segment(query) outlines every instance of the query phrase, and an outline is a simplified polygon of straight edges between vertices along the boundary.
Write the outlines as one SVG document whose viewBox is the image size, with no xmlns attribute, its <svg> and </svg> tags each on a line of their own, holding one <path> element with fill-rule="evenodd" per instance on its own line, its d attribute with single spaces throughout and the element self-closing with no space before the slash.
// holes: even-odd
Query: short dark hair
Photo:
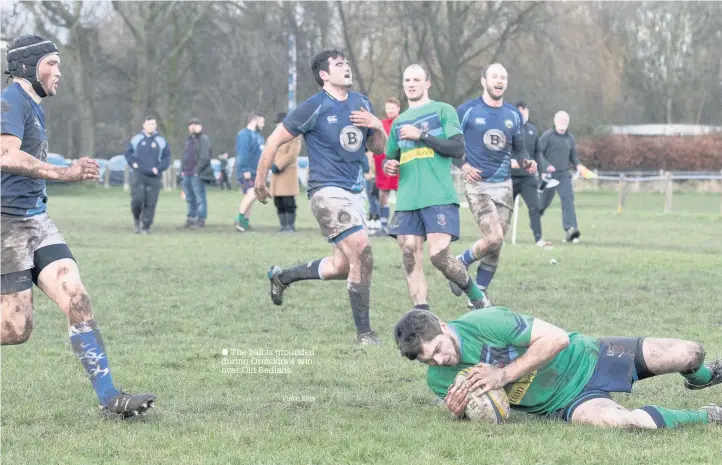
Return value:
<svg viewBox="0 0 722 465">
<path fill-rule="evenodd" d="M 394 335 L 395 341 L 402 355 L 411 360 L 416 360 L 421 351 L 421 347 L 422 343 L 429 342 L 442 333 L 441 326 L 441 322 L 437 316 L 426 310 L 417 310 L 415 309 L 408 312 L 399 320 L 394 329 Z"/>
<path fill-rule="evenodd" d="M 391 97 L 387 99 L 385 103 L 390 103 L 394 104 L 400 108 L 401 106 L 400 100 L 398 98 L 394 97 Z"/>
<path fill-rule="evenodd" d="M 329 72 L 329 58 L 346 58 L 345 54 L 337 50 L 333 49 L 331 50 L 324 50 L 315 55 L 311 63 L 312 74 L 319 86 L 323 87 L 324 83 L 320 76 L 320 71 L 324 71 Z"/>
<path fill-rule="evenodd" d="M 524 101 L 521 100 L 516 102 L 515 107 L 519 108 L 520 107 L 524 108 L 528 108 L 528 106 L 525 101 Z"/>
<path fill-rule="evenodd" d="M 254 112 L 250 112 L 247 118 L 247 124 L 250 124 L 252 120 L 262 117 L 259 112 L 253 111 Z"/>
<path fill-rule="evenodd" d="M 489 68 L 494 65 L 500 65 L 502 64 L 498 62 L 494 62 L 487 65 L 482 71 L 481 76 L 485 79 L 487 79 L 487 73 Z"/>
<path fill-rule="evenodd" d="M 144 122 L 151 120 L 156 120 L 156 117 L 152 115 L 146 115 L 144 119 Z"/>
</svg>

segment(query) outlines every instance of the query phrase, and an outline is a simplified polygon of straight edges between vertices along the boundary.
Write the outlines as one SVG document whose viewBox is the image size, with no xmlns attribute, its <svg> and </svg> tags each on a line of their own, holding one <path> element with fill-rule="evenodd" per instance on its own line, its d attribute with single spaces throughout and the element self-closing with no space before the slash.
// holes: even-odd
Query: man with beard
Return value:
<svg viewBox="0 0 722 465">
<path fill-rule="evenodd" d="M 530 173 L 536 173 L 536 161 L 530 160 L 524 145 L 524 135 L 522 131 L 522 122 L 516 109 L 502 100 L 507 86 L 507 71 L 500 63 L 494 63 L 484 69 L 481 76 L 483 96 L 464 103 L 457 110 L 466 143 L 466 162 L 455 161 L 455 165 L 463 170 L 465 178 L 465 193 L 472 213 L 483 236 L 458 257 L 467 268 L 476 261 L 480 260 L 475 281 L 485 294 L 498 266 L 502 246 L 513 208 L 512 184 L 510 171 L 512 167 L 522 166 Z M 455 295 L 460 296 L 464 291 L 451 280 L 450 286 Z M 485 306 L 491 305 L 487 295 Z M 517 158 L 512 161 L 512 152 Z"/>
<path fill-rule="evenodd" d="M 113 383 L 107 353 L 92 311 L 90 298 L 80 278 L 78 267 L 66 242 L 47 213 L 46 179 L 72 182 L 98 179 L 99 167 L 92 158 L 82 157 L 67 168 L 47 163 L 48 141 L 45 129 L 45 114 L 40 104 L 43 98 L 56 95 L 60 74 L 60 57 L 56 45 L 42 36 L 30 35 L 17 38 L 10 43 L 7 51 L 8 71 L 13 81 L 1 94 L 0 136 L 2 181 L 1 210 L 2 266 L 1 289 L 2 327 L 0 342 L 4 345 L 22 344 L 28 340 L 33 328 L 33 282 L 67 315 L 69 338 L 74 352 L 86 371 L 103 410 L 124 417 L 144 414 L 156 399 L 152 394 L 134 395 L 119 391 Z M 55 407 L 63 399 L 45 400 Z"/>
<path fill-rule="evenodd" d="M 722 424 L 722 409 L 716 405 L 708 405 L 699 410 L 675 410 L 649 405 L 630 411 L 613 401 L 610 394 L 616 392 L 631 392 L 634 382 L 662 374 L 679 373 L 684 379 L 684 386 L 691 390 L 703 389 L 722 383 L 722 359 L 704 365 L 705 351 L 701 343 L 676 339 L 613 337 L 594 338 L 576 332 L 570 333 L 540 319 L 501 307 L 493 307 L 480 312 L 469 312 L 446 324 L 429 311 L 412 310 L 406 313 L 395 326 L 394 337 L 402 356 L 428 365 L 427 384 L 457 419 L 463 418 L 470 392 L 504 389 L 512 409 L 572 423 L 640 429 L 672 428 L 685 424 Z M 454 383 L 459 371 L 470 370 L 465 383 Z"/>
<path fill-rule="evenodd" d="M 283 303 L 283 293 L 291 283 L 303 280 L 346 280 L 353 317 L 357 333 L 356 340 L 357 344 L 381 344 L 380 340 L 370 326 L 369 318 L 370 289 L 373 264 L 372 250 L 365 228 L 365 206 L 362 194 L 364 183 L 363 166 L 366 155 L 364 147 L 374 153 L 382 153 L 387 139 L 381 121 L 373 114 L 373 107 L 366 96 L 349 90 L 353 83 L 350 65 L 343 53 L 335 50 L 325 50 L 316 55 L 311 63 L 312 73 L 322 90 L 291 111 L 269 138 L 258 166 L 255 187 L 257 198 L 265 203 L 270 196 L 265 184 L 265 177 L 272 165 L 280 146 L 303 134 L 308 148 L 309 168 L 308 194 L 312 211 L 325 238 L 334 245 L 333 255 L 290 268 L 271 266 L 267 274 L 270 284 L 270 295 L 275 306 Z"/>
<path fill-rule="evenodd" d="M 244 195 L 239 207 L 238 213 L 235 222 L 236 229 L 241 232 L 247 231 L 250 227 L 249 219 L 251 209 L 256 199 L 255 193 L 253 188 L 255 181 L 257 165 L 264 146 L 264 137 L 260 134 L 265 124 L 265 118 L 254 112 L 250 114 L 247 120 L 247 127 L 237 133 L 236 142 L 236 160 L 235 164 L 236 178 Z M 265 176 L 261 181 L 266 182 Z"/>
<path fill-rule="evenodd" d="M 458 240 L 460 234 L 459 201 L 453 183 L 451 172 L 451 160 L 463 158 L 465 150 L 464 140 L 457 115 L 453 107 L 448 104 L 431 100 L 428 94 L 431 84 L 428 70 L 421 65 L 413 64 L 404 71 L 403 84 L 409 108 L 395 119 L 391 127 L 386 152 L 385 173 L 390 176 L 400 176 L 395 213 L 389 227 L 389 236 L 396 238 L 403 255 L 403 261 L 409 292 L 415 308 L 428 310 L 428 288 L 422 267 L 423 247 L 425 241 L 429 242 L 429 253 L 431 262 L 443 275 L 466 293 L 472 303 L 481 308 L 485 297 L 469 276 L 465 266 L 449 252 L 450 242 Z"/>
</svg>

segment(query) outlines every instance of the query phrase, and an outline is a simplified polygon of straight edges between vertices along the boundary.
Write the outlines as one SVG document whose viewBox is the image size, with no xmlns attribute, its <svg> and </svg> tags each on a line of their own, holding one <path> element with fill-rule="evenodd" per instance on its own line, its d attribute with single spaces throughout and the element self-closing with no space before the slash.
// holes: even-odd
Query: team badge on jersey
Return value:
<svg viewBox="0 0 722 465">
<path fill-rule="evenodd" d="M 484 133 L 483 140 L 484 144 L 486 148 L 492 151 L 502 151 L 506 146 L 506 137 L 504 133 L 500 130 L 496 129 L 491 129 Z"/>
<path fill-rule="evenodd" d="M 510 129 L 513 127 L 513 122 L 510 120 L 506 120 L 505 122 L 505 126 Z"/>
<path fill-rule="evenodd" d="M 486 123 L 485 118 L 481 117 L 475 119 L 475 124 L 478 125 L 485 125 Z"/>
<path fill-rule="evenodd" d="M 446 224 L 446 219 L 444 214 L 438 214 L 437 217 L 437 223 L 441 226 L 445 226 Z"/>
<path fill-rule="evenodd" d="M 156 148 L 157 146 L 157 145 L 154 141 L 151 145 L 152 148 Z"/>
<path fill-rule="evenodd" d="M 327 117 L 327 121 L 329 124 L 333 124 L 338 122 L 337 120 L 337 116 L 335 115 L 331 115 Z"/>
<path fill-rule="evenodd" d="M 357 127 L 353 125 L 349 125 L 344 127 L 341 131 L 340 138 L 340 143 L 344 149 L 350 152 L 354 152 L 358 151 L 361 147 L 363 140 L 363 134 L 361 130 Z"/>
</svg>

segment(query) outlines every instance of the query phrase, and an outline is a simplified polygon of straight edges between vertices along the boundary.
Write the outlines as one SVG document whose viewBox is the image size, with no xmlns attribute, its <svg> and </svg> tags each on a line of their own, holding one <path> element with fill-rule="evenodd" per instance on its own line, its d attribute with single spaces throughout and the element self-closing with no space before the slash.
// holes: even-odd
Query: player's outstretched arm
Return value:
<svg viewBox="0 0 722 465">
<path fill-rule="evenodd" d="M 288 131 L 283 125 L 279 125 L 268 138 L 258 164 L 254 190 L 258 200 L 264 203 L 271 196 L 266 187 L 266 180 L 270 169 L 273 164 L 277 153 L 280 146 L 293 140 L 296 137 Z"/>
<path fill-rule="evenodd" d="M 87 157 L 77 160 L 69 167 L 62 167 L 41 161 L 20 149 L 22 141 L 17 137 L 3 133 L 0 137 L 0 170 L 12 174 L 35 178 L 72 182 L 89 179 L 99 179 L 99 167 L 96 161 Z"/>
</svg>

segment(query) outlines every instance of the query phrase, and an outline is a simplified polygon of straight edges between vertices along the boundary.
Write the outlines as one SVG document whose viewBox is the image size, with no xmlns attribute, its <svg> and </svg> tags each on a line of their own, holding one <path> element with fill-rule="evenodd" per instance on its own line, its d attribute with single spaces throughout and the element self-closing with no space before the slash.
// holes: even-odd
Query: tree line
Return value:
<svg viewBox="0 0 722 465">
<path fill-rule="evenodd" d="M 2 40 L 7 42 L 19 34 L 38 33 L 51 39 L 61 48 L 61 83 L 58 95 L 44 102 L 51 150 L 72 159 L 88 155 L 105 158 L 123 152 L 130 137 L 140 131 L 144 115 L 155 115 L 176 159 L 181 156 L 189 117 L 199 117 L 213 143 L 214 153 L 233 152 L 235 136 L 252 110 L 267 116 L 265 136 L 272 132 L 275 113 L 288 110 L 288 35 L 295 36 L 297 59 L 297 104 L 319 90 L 310 72 L 311 57 L 324 47 L 344 50 L 352 65 L 355 89 L 369 95 L 379 115 L 388 96 L 404 100 L 400 74 L 409 63 L 425 63 L 432 77 L 431 98 L 457 105 L 480 94 L 479 74 L 486 64 L 499 60 L 509 71 L 508 101 L 523 99 L 531 107 L 531 118 L 542 130 L 550 127 L 555 110 L 564 109 L 572 115 L 571 130 L 578 136 L 593 135 L 606 125 L 657 123 L 721 124 L 722 109 L 722 2 L 467 2 L 445 1 L 415 2 L 125 2 L 44 1 L 3 4 Z M 3 72 L 7 65 L 3 48 Z"/>
</svg>

